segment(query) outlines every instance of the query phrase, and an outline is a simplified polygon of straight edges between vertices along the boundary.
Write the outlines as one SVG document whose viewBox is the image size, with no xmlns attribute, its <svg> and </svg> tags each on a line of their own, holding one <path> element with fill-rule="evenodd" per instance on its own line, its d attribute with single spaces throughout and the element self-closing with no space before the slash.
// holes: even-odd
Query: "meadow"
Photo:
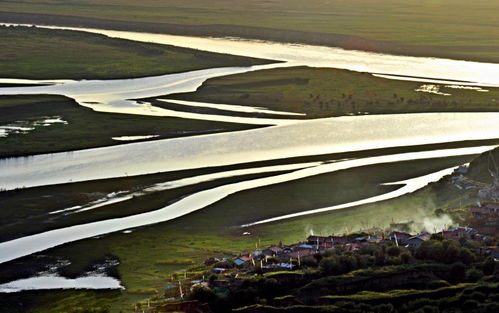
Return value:
<svg viewBox="0 0 499 313">
<path fill-rule="evenodd" d="M 146 116 L 97 112 L 81 106 L 71 99 L 61 96 L 37 95 L 35 96 L 0 96 L 0 126 L 8 125 L 22 120 L 28 124 L 50 117 L 60 117 L 68 124 L 56 123 L 46 126 L 36 126 L 34 130 L 24 133 L 10 134 L 4 138 L 0 138 L 0 158 L 59 152 L 122 144 L 123 141 L 113 140 L 112 137 L 147 135 L 159 135 L 155 139 L 162 139 L 228 131 L 234 131 L 252 128 L 255 126 L 230 123 L 163 117 L 152 117 Z"/>
<path fill-rule="evenodd" d="M 436 56 L 497 62 L 499 47 L 499 30 L 496 13 L 499 8 L 497 1 L 479 0 L 471 2 L 464 0 L 417 1 L 383 0 L 376 1 L 366 0 L 320 0 L 316 1 L 288 0 L 231 1 L 223 0 L 206 1 L 200 0 L 187 1 L 177 0 L 167 1 L 145 0 L 138 5 L 134 0 L 113 0 L 104 2 L 96 0 L 12 0 L 3 2 L 0 8 L 0 21 L 11 22 L 38 23 L 134 30 L 180 34 L 211 36 L 235 36 L 268 40 L 308 43 L 343 47 L 349 49 L 365 50 L 398 54 Z"/>
<path fill-rule="evenodd" d="M 499 88 L 484 87 L 482 91 L 454 88 L 444 85 L 386 79 L 373 76 L 372 74 L 335 69 L 300 67 L 293 67 L 258 71 L 209 79 L 194 93 L 171 95 L 170 98 L 206 102 L 210 102 L 267 107 L 273 110 L 278 110 L 302 113 L 307 113 L 303 118 L 318 118 L 347 115 L 437 112 L 491 112 L 499 110 Z M 417 91 L 423 85 L 436 85 L 440 94 Z M 153 102 L 158 106 L 169 107 L 163 102 Z"/>
<path fill-rule="evenodd" d="M 169 46 L 146 43 L 142 43 L 81 32 L 61 30 L 44 29 L 33 27 L 12 27 L 0 26 L 0 73 L 2 78 L 41 79 L 113 79 L 151 76 L 195 70 L 226 66 L 244 66 L 268 63 L 268 61 L 206 52 Z"/>
<path fill-rule="evenodd" d="M 25 312 L 27 306 L 31 312 L 72 312 L 77 307 L 104 307 L 113 312 L 130 311 L 135 303 L 161 293 L 175 271 L 186 269 L 210 256 L 234 256 L 257 245 L 303 240 L 309 233 L 336 234 L 374 227 L 386 227 L 390 222 L 433 221 L 435 209 L 459 207 L 476 202 L 474 192 L 463 193 L 443 181 L 404 197 L 383 202 L 242 229 L 238 225 L 274 216 L 351 201 L 389 191 L 393 188 L 379 184 L 425 174 L 471 161 L 470 156 L 359 167 L 234 194 L 206 208 L 176 220 L 72 243 L 4 264 L 0 272 L 1 282 L 7 281 L 16 274 L 27 275 L 57 259 L 71 260 L 71 264 L 60 271 L 69 278 L 79 276 L 93 264 L 110 255 L 120 261 L 115 273 L 127 288 L 123 291 L 82 291 L 26 292 L 1 297 L 0 304 L 14 312 Z M 277 36 L 281 31 L 290 32 L 292 41 L 310 38 L 317 43 L 358 47 L 379 51 L 432 54 L 483 60 L 496 60 L 498 48 L 495 24 L 494 4 L 478 0 L 466 18 L 460 12 L 469 5 L 462 0 L 452 2 L 453 6 L 431 6 L 433 14 L 428 14 L 428 4 L 401 5 L 399 1 L 381 0 L 398 8 L 380 11 L 369 1 L 331 1 L 325 10 L 324 2 L 284 1 L 253 2 L 251 10 L 237 11 L 240 2 L 212 1 L 212 8 L 200 10 L 207 3 L 199 0 L 163 3 L 147 0 L 139 7 L 129 0 L 97 1 L 14 1 L 2 3 L 0 11 L 70 15 L 89 27 L 97 19 L 120 22 L 125 26 L 149 25 L 160 30 L 164 23 L 198 27 L 204 31 L 216 30 L 222 35 Z M 309 118 L 355 114 L 436 111 L 496 111 L 497 89 L 486 92 L 441 88 L 453 96 L 432 95 L 413 91 L 422 84 L 379 79 L 367 74 L 336 70 L 293 68 L 243 74 L 210 80 L 197 93 L 175 96 L 183 99 L 263 106 L 277 110 L 305 112 Z M 228 65 L 247 65 L 266 62 L 155 45 L 134 43 L 89 34 L 22 28 L 1 28 L 0 63 L 2 76 L 39 79 L 60 78 L 83 79 L 137 77 Z M 183 130 L 190 134 L 247 129 L 245 125 L 100 113 L 79 106 L 71 99 L 52 96 L 0 97 L 0 122 L 9 123 L 21 119 L 33 120 L 45 116 L 61 116 L 69 124 L 41 127 L 28 134 L 19 134 L 0 139 L 0 157 L 72 150 L 117 144 L 113 136 L 158 134 L 162 138 L 178 137 Z M 262 177 L 266 174 L 225 179 L 142 197 L 87 212 L 58 217 L 49 216 L 50 212 L 94 200 L 108 193 L 137 188 L 160 182 L 218 171 L 222 168 L 201 168 L 196 170 L 17 190 L 0 193 L 2 238 L 10 238 L 66 226 L 155 210 L 196 191 L 246 179 Z M 485 141 L 379 150 L 263 162 L 223 168 L 225 170 L 314 160 L 325 161 L 411 151 L 499 143 L 491 140 Z M 0 14 L 0 20 L 12 15 Z M 18 307 L 20 300 L 26 307 Z"/>
<path fill-rule="evenodd" d="M 469 157 L 414 161 L 364 167 L 311 177 L 293 182 L 245 191 L 230 196 L 204 209 L 172 221 L 135 229 L 130 233 L 116 233 L 80 241 L 55 248 L 36 255 L 9 262 L 0 276 L 12 275 L 12 268 L 26 268 L 25 264 L 40 264 L 45 259 L 68 259 L 72 264 L 60 270 L 69 277 L 79 276 L 90 264 L 110 255 L 121 261 L 117 269 L 120 278 L 127 289 L 117 296 L 116 292 L 70 291 L 60 292 L 61 299 L 52 294 L 38 293 L 33 299 L 37 304 L 33 312 L 50 312 L 67 304 L 70 298 L 73 305 L 92 306 L 104 303 L 112 312 L 127 311 L 136 302 L 161 293 L 162 288 L 170 281 L 172 272 L 187 268 L 212 256 L 235 256 L 243 251 L 252 249 L 259 244 L 263 246 L 279 242 L 290 243 L 302 240 L 310 233 L 321 234 L 341 233 L 374 227 L 386 227 L 391 221 L 404 222 L 434 218 L 434 210 L 443 205 L 451 207 L 474 202 L 472 194 L 462 194 L 444 184 L 437 184 L 402 198 L 364 206 L 294 219 L 242 229 L 238 225 L 271 216 L 330 205 L 388 191 L 386 187 L 380 187 L 379 183 L 404 179 L 468 161 Z M 40 198 L 55 190 L 60 190 L 52 195 L 64 199 L 64 190 L 69 191 L 74 185 L 43 187 L 35 197 Z M 101 216 L 107 212 L 115 215 L 131 204 L 123 203 L 104 210 L 90 211 L 88 215 Z M 8 204 L 37 192 L 33 188 L 14 192 Z M 18 227 L 36 231 L 40 223 L 28 219 Z M 174 194 L 155 195 L 156 201 L 167 203 L 176 199 Z M 152 209 L 150 201 L 144 201 L 135 207 L 135 212 Z M 242 236 L 243 231 L 251 231 L 251 236 Z M 48 227 L 56 227 L 60 221 L 56 220 Z M 70 198 L 76 194 L 76 190 L 65 195 Z M 108 185 L 124 187 L 115 181 Z M 5 211 L 3 221 L 9 218 Z"/>
</svg>

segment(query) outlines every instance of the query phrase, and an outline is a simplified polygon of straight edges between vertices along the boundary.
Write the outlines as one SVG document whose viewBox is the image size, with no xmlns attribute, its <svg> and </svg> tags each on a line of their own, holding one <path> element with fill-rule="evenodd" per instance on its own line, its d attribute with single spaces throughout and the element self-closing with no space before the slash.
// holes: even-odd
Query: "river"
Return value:
<svg viewBox="0 0 499 313">
<path fill-rule="evenodd" d="M 142 78 L 100 81 L 95 80 L 85 81 L 57 80 L 54 85 L 45 86 L 0 88 L 0 95 L 35 94 L 60 94 L 73 98 L 80 104 L 99 111 L 129 114 L 172 116 L 216 120 L 227 118 L 236 123 L 249 123 L 274 126 L 251 130 L 127 144 L 93 149 L 0 160 L 0 189 L 11 189 L 172 171 L 177 170 L 304 156 L 394 147 L 398 147 L 499 138 L 499 113 L 434 113 L 351 116 L 311 120 L 294 120 L 289 112 L 274 112 L 289 115 L 289 119 L 270 119 L 211 116 L 200 114 L 185 116 L 134 99 L 150 97 L 164 97 L 173 93 L 195 91 L 206 79 L 264 69 L 299 65 L 336 68 L 380 74 L 393 79 L 429 80 L 467 86 L 499 86 L 499 65 L 455 60 L 386 55 L 324 47 L 255 41 L 189 37 L 89 29 L 80 30 L 121 38 L 274 60 L 285 62 L 248 67 L 229 67 Z M 371 164 L 480 153 L 492 148 L 491 146 L 403 153 L 324 164 L 303 164 L 289 165 L 295 170 L 290 173 L 224 185 L 190 195 L 160 210 L 129 216 L 59 229 L 0 243 L 0 262 L 8 261 L 66 243 L 108 233 L 170 220 L 203 208 L 235 192 L 286 182 L 314 175 Z M 316 209 L 254 222 L 245 226 L 343 208 L 393 198 L 416 190 L 448 173 L 449 169 L 402 182 L 405 186 L 384 195 L 327 208 Z M 199 103 L 199 107 L 217 107 L 221 104 Z M 197 106 L 193 101 L 187 105 Z"/>
</svg>

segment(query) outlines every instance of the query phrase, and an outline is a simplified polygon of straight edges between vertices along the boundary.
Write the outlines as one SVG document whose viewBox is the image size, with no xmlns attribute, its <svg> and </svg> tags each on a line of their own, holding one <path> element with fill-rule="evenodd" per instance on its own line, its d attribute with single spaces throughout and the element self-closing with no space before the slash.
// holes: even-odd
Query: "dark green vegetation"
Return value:
<svg viewBox="0 0 499 313">
<path fill-rule="evenodd" d="M 479 0 L 471 2 L 466 0 L 417 1 L 385 0 L 319 0 L 315 1 L 293 0 L 259 0 L 255 1 L 233 0 L 215 0 L 208 3 L 204 0 L 185 1 L 181 0 L 165 1 L 145 0 L 138 3 L 132 0 L 112 0 L 103 2 L 98 0 L 13 0 L 2 2 L 0 21 L 12 22 L 39 23 L 159 32 L 210 36 L 239 36 L 248 38 L 329 45 L 361 50 L 413 55 L 439 56 L 468 59 L 498 61 L 499 43 L 499 30 L 496 12 L 499 8 L 497 1 Z"/>
<path fill-rule="evenodd" d="M 457 89 L 440 86 L 440 92 L 452 95 L 448 96 L 422 92 L 415 92 L 425 83 L 393 80 L 375 77 L 368 73 L 361 73 L 344 70 L 300 67 L 265 70 L 210 79 L 203 84 L 195 93 L 175 95 L 175 98 L 198 101 L 257 106 L 261 106 L 276 110 L 288 111 L 308 114 L 305 118 L 314 118 L 366 113 L 373 114 L 439 112 L 452 112 L 499 111 L 499 88 L 485 88 L 489 92 L 480 92 L 475 90 Z M 165 106 L 165 104 L 156 103 L 156 105 Z"/>
<path fill-rule="evenodd" d="M 260 60 L 180 48 L 171 46 L 143 43 L 106 37 L 106 36 L 73 31 L 42 29 L 31 27 L 8 27 L 0 26 L 0 74 L 2 78 L 47 79 L 111 79 L 140 77 L 226 66 L 240 66 L 267 63 L 263 60 Z"/>
<path fill-rule="evenodd" d="M 197 287 L 190 296 L 191 299 L 209 303 L 215 312 L 376 312 L 494 312 L 498 309 L 499 285 L 496 274 L 499 269 L 491 257 L 478 255 L 473 252 L 480 243 L 462 237 L 459 241 L 438 239 L 433 239 L 422 243 L 419 247 L 412 249 L 397 246 L 392 242 L 362 245 L 358 251 L 347 251 L 340 247 L 333 251 L 325 251 L 316 255 L 303 257 L 301 269 L 294 272 L 280 272 L 257 275 L 261 269 L 249 267 L 250 272 L 241 274 L 241 279 L 221 278 L 229 281 L 228 286 L 209 289 Z M 216 277 L 209 280 L 216 281 Z"/>
<path fill-rule="evenodd" d="M 227 131 L 235 131 L 254 127 L 255 126 L 218 122 L 175 118 L 106 113 L 97 112 L 79 105 L 71 99 L 60 96 L 37 96 L 0 96 L 0 126 L 7 125 L 16 121 L 32 122 L 42 120 L 47 117 L 58 116 L 69 123 L 67 125 L 58 123 L 47 126 L 37 126 L 36 129 L 25 134 L 12 134 L 5 138 L 0 138 L 0 158 L 90 148 L 113 145 L 123 143 L 112 139 L 112 137 L 144 135 L 160 135 L 154 139 L 179 137 Z"/>
</svg>

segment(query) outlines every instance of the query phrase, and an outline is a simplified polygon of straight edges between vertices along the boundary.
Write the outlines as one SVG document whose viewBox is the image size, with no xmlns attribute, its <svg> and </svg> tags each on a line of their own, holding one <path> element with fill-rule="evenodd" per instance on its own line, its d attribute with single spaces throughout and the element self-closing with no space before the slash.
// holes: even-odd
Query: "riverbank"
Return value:
<svg viewBox="0 0 499 313">
<path fill-rule="evenodd" d="M 350 49 L 403 55 L 443 57 L 481 61 L 498 62 L 497 54 L 499 43 L 491 38 L 497 38 L 497 25 L 494 13 L 497 9 L 496 4 L 485 1 L 475 1 L 472 5 L 465 1 L 446 1 L 429 4 L 424 2 L 408 5 L 392 0 L 384 0 L 380 2 L 365 1 L 346 2 L 337 0 L 324 4 L 272 0 L 263 4 L 240 1 L 232 2 L 229 7 L 225 1 L 213 1 L 207 10 L 204 1 L 177 2 L 166 5 L 151 1 L 142 2 L 140 8 L 128 0 L 118 0 L 111 4 L 91 3 L 73 0 L 70 4 L 58 2 L 41 5 L 35 1 L 14 1 L 4 4 L 0 17 L 0 22 L 33 23 L 113 29 L 199 36 L 233 36 L 283 42 L 296 42 L 339 47 Z"/>
<path fill-rule="evenodd" d="M 167 117 L 142 116 L 138 115 L 105 113 L 95 111 L 79 105 L 73 100 L 62 96 L 32 95 L 30 96 L 0 96 L 0 127 L 11 127 L 14 132 L 3 134 L 7 137 L 0 137 L 0 159 L 4 158 L 70 151 L 122 144 L 127 141 L 113 140 L 125 136 L 157 136 L 138 140 L 138 141 L 164 139 L 240 130 L 256 128 L 252 125 L 196 120 Z M 46 120 L 60 121 L 55 123 L 45 123 Z"/>
<path fill-rule="evenodd" d="M 209 79 L 195 92 L 171 95 L 167 98 L 194 101 L 232 104 L 236 105 L 261 106 L 275 110 L 295 112 L 307 114 L 297 118 L 318 118 L 348 115 L 383 114 L 437 112 L 493 112 L 499 110 L 499 88 L 463 86 L 435 82 L 429 83 L 386 79 L 366 73 L 338 69 L 299 67 L 290 67 L 264 70 Z M 168 107 L 168 104 L 155 101 L 155 106 Z"/>
<path fill-rule="evenodd" d="M 407 164 L 387 165 L 379 167 L 367 167 L 323 175 L 285 184 L 276 185 L 233 195 L 205 209 L 188 215 L 170 222 L 134 229 L 130 232 L 117 232 L 103 237 L 86 239 L 46 251 L 42 255 L 49 255 L 71 261 L 71 265 L 65 272 L 79 272 L 94 260 L 106 254 L 116 256 L 121 262 L 118 270 L 125 289 L 119 299 L 110 301 L 111 313 L 129 309 L 131 304 L 149 297 L 162 288 L 170 273 L 185 268 L 186 263 L 199 262 L 213 255 L 235 255 L 238 251 L 251 249 L 259 238 L 262 238 L 262 245 L 281 240 L 285 242 L 294 242 L 300 238 L 304 232 L 314 231 L 322 233 L 329 230 L 336 232 L 342 231 L 346 225 L 351 230 L 364 228 L 371 224 L 382 225 L 392 220 L 401 221 L 433 215 L 433 209 L 427 206 L 427 201 L 437 202 L 433 191 L 423 191 L 400 199 L 303 218 L 284 221 L 268 225 L 261 225 L 245 230 L 232 226 L 272 214 L 280 214 L 313 206 L 320 206 L 332 201 L 338 201 L 338 196 L 352 197 L 355 193 L 368 192 L 371 187 L 377 189 L 377 178 L 381 172 L 392 178 L 382 178 L 382 181 L 401 179 L 400 175 L 417 175 L 400 170 L 404 168 L 412 168 L 419 171 L 424 165 L 448 167 L 448 162 L 459 164 L 465 160 L 439 160 L 438 164 L 433 160 L 414 162 L 412 167 Z M 95 295 L 95 292 L 80 291 L 72 293 L 71 299 L 76 303 L 84 303 L 90 294 Z M 41 306 L 35 312 L 50 312 L 58 302 Z M 23 262 L 36 260 L 38 254 L 14 262 Z M 107 294 L 103 293 L 96 299 L 96 303 L 104 301 Z M 250 231 L 252 236 L 241 236 L 244 231 Z M 117 212 L 121 211 L 119 203 L 113 210 Z M 88 211 L 99 216 L 100 210 Z M 366 185 L 366 177 L 370 178 L 369 189 Z M 352 192 L 346 194 L 341 191 L 348 189 Z M 306 199 L 310 198 L 314 199 L 314 204 Z M 99 249 L 95 249 L 97 239 Z M 284 204 L 281 199 L 288 199 Z M 19 194 L 26 192 L 20 189 Z M 247 204 L 241 208 L 241 203 Z M 448 195 L 452 198 L 456 195 Z"/>
<path fill-rule="evenodd" d="M 0 43 L 0 68 L 1 78 L 40 79 L 44 80 L 55 79 L 124 79 L 154 76 L 211 68 L 234 66 L 247 66 L 270 63 L 270 61 L 202 51 L 171 46 L 112 38 L 103 35 L 72 31 L 20 26 L 0 26 L 0 35 L 2 39 Z"/>
<path fill-rule="evenodd" d="M 437 232 L 422 232 L 415 235 L 390 229 L 376 229 L 371 231 L 325 236 L 309 236 L 307 240 L 291 244 L 275 243 L 270 246 L 258 246 L 249 253 L 231 259 L 214 257 L 205 260 L 204 264 L 192 267 L 189 276 L 179 273 L 167 283 L 176 287 L 168 289 L 148 301 L 153 303 L 152 308 L 143 301 L 137 307 L 145 307 L 146 312 L 153 312 L 193 300 L 210 307 L 199 306 L 199 312 L 325 312 L 337 311 L 357 313 L 366 312 L 426 312 L 432 304 L 435 312 L 444 312 L 451 307 L 448 312 L 455 312 L 465 303 L 463 312 L 472 312 L 479 307 L 490 313 L 497 304 L 494 300 L 482 302 L 487 298 L 478 293 L 471 293 L 474 289 L 494 296 L 498 290 L 497 267 L 495 259 L 499 251 L 493 244 L 497 242 L 497 235 L 484 236 L 472 228 L 463 226 Z"/>
</svg>

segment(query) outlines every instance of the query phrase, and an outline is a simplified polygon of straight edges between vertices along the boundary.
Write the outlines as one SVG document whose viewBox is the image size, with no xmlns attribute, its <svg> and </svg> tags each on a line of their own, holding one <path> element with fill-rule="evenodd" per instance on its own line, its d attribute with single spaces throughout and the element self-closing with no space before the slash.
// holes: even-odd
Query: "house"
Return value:
<svg viewBox="0 0 499 313">
<path fill-rule="evenodd" d="M 346 251 L 358 251 L 360 249 L 361 245 L 360 243 L 348 243 L 344 245 Z"/>
<path fill-rule="evenodd" d="M 304 244 L 300 244 L 298 247 L 299 250 L 306 249 L 317 249 L 317 245 Z"/>
<path fill-rule="evenodd" d="M 272 246 L 265 249 L 262 252 L 263 255 L 268 256 L 275 256 L 283 253 L 283 248 L 276 246 Z"/>
<path fill-rule="evenodd" d="M 348 237 L 344 236 L 329 236 L 330 241 L 335 245 L 343 245 L 349 242 L 349 241 Z"/>
<path fill-rule="evenodd" d="M 425 241 L 431 239 L 432 234 L 431 234 L 427 232 L 421 232 L 423 233 L 419 233 L 417 236 Z"/>
<path fill-rule="evenodd" d="M 310 245 L 320 245 L 320 244 L 325 242 L 330 241 L 330 237 L 320 236 L 309 236 L 307 239 L 307 243 Z"/>
<path fill-rule="evenodd" d="M 360 237 L 355 237 L 355 242 L 365 242 L 367 241 L 367 237 L 363 236 L 358 236 Z"/>
<path fill-rule="evenodd" d="M 290 263 L 280 263 L 276 265 L 279 266 L 277 267 L 284 269 L 292 270 L 293 269 L 295 265 L 294 265 Z"/>
<path fill-rule="evenodd" d="M 228 270 L 224 268 L 214 267 L 216 268 L 212 268 L 211 271 L 213 273 L 217 274 L 221 274 L 227 271 Z"/>
<path fill-rule="evenodd" d="M 332 235 L 330 236 L 309 236 L 307 239 L 307 244 L 316 246 L 316 247 L 321 245 L 322 244 L 327 243 L 331 243 L 334 245 L 343 245 L 349 242 L 350 241 L 348 237 L 344 236 L 336 236 Z"/>
<path fill-rule="evenodd" d="M 321 244 L 320 243 L 319 250 L 329 250 L 334 249 L 334 244 L 331 242 L 325 242 Z"/>
<path fill-rule="evenodd" d="M 306 256 L 313 255 L 317 254 L 319 252 L 315 249 L 301 249 L 303 250 L 294 251 L 288 254 L 287 256 L 288 256 L 291 258 L 296 258 L 300 257 L 301 258 Z"/>
<path fill-rule="evenodd" d="M 463 165 L 460 166 L 454 170 L 454 173 L 461 174 L 467 174 L 469 169 L 467 166 Z"/>
<path fill-rule="evenodd" d="M 477 254 L 484 256 L 490 256 L 495 251 L 499 251 L 498 247 L 496 246 L 481 246 L 476 249 Z"/>
<path fill-rule="evenodd" d="M 487 218 L 489 210 L 485 207 L 477 206 L 473 206 L 468 209 L 474 218 L 479 219 Z"/>
<path fill-rule="evenodd" d="M 414 248 L 412 249 L 419 247 L 425 240 L 417 236 L 415 236 L 408 238 L 406 241 L 406 243 L 409 248 Z"/>
<path fill-rule="evenodd" d="M 395 231 L 391 233 L 390 233 L 388 237 L 390 241 L 395 241 L 399 244 L 406 244 L 406 242 L 410 237 L 411 239 L 412 235 L 408 233 Z"/>
<path fill-rule="evenodd" d="M 426 232 L 424 232 L 411 237 L 407 239 L 406 238 L 405 244 L 410 248 L 414 248 L 412 249 L 419 247 L 423 242 L 428 240 L 431 238 L 431 234 Z"/>
<path fill-rule="evenodd" d="M 251 261 L 252 258 L 249 256 L 241 256 L 234 259 L 234 264 L 235 262 L 236 266 L 241 266 L 246 263 Z"/>
<path fill-rule="evenodd" d="M 470 238 L 477 234 L 479 232 L 474 229 L 469 227 L 454 227 L 454 228 L 444 231 L 437 233 L 441 234 L 444 238 L 457 240 L 462 237 Z"/>
<path fill-rule="evenodd" d="M 379 243 L 383 240 L 382 239 L 376 236 L 372 236 L 370 234 L 367 238 L 367 242 L 372 243 Z"/>
<path fill-rule="evenodd" d="M 499 203 L 493 202 L 495 203 L 486 203 L 484 206 L 488 209 L 490 214 L 494 214 L 499 213 Z"/>
</svg>

